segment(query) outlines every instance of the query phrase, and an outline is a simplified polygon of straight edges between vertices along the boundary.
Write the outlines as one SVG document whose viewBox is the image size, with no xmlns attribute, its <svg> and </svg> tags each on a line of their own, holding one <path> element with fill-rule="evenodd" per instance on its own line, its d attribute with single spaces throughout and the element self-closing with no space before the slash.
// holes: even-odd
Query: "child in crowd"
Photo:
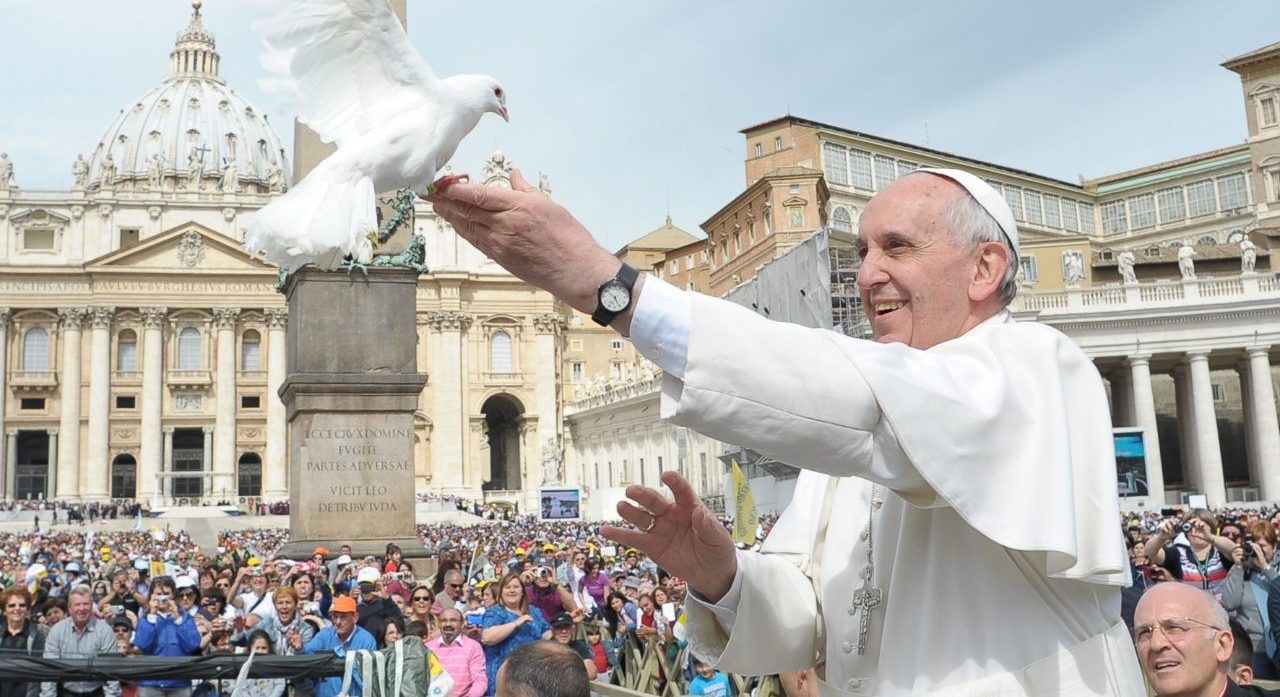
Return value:
<svg viewBox="0 0 1280 697">
<path fill-rule="evenodd" d="M 731 686 L 727 675 L 713 668 L 702 661 L 695 658 L 694 661 L 697 675 L 689 684 L 689 695 L 706 695 L 714 697 L 731 697 Z"/>
</svg>

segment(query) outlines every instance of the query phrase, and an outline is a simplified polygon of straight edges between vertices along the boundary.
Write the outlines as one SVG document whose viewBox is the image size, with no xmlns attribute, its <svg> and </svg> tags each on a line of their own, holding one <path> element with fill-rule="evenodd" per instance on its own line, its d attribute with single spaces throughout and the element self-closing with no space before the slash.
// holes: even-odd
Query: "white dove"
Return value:
<svg viewBox="0 0 1280 697">
<path fill-rule="evenodd" d="M 245 245 L 251 252 L 265 251 L 269 260 L 290 271 L 310 262 L 324 268 L 336 268 L 346 254 L 362 255 L 370 233 L 377 229 L 375 193 L 407 187 L 424 195 L 461 142 L 485 113 L 495 113 L 508 120 L 505 90 L 494 78 L 482 75 L 462 75 L 439 79 L 413 48 L 387 0 L 259 0 L 263 14 L 254 27 L 272 49 L 290 55 L 289 66 L 296 84 L 298 119 L 338 149 L 291 189 L 255 214 L 246 234 Z"/>
</svg>

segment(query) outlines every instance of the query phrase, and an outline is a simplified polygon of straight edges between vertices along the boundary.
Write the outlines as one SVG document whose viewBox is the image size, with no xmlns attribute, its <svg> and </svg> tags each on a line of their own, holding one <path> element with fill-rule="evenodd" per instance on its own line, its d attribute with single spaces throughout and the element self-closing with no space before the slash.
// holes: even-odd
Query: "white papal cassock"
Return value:
<svg viewBox="0 0 1280 697">
<path fill-rule="evenodd" d="M 793 501 L 761 553 L 740 552 L 733 588 L 717 605 L 689 603 L 689 633 L 695 652 L 736 673 L 761 674 L 800 669 L 825 659 L 824 695 L 1145 695 L 1136 654 L 1119 615 L 1120 589 L 1126 582 L 1108 404 L 1099 375 L 1085 355 L 1066 336 L 1042 324 L 1015 322 L 1003 311 L 961 336 L 924 351 L 770 321 L 731 303 L 685 292 L 648 276 L 634 313 L 631 337 L 640 351 L 664 368 L 662 415 L 714 438 L 758 450 L 781 461 L 836 477 L 858 476 L 878 485 L 884 503 L 874 510 L 872 585 L 883 590 L 883 601 L 871 611 L 864 656 L 858 654 L 860 613 L 852 604 L 868 557 L 860 537 L 872 508 L 868 483 L 807 475 L 798 481 Z M 817 550 L 821 553 L 822 618 L 809 576 Z M 824 506 L 833 480 L 835 505 Z"/>
</svg>

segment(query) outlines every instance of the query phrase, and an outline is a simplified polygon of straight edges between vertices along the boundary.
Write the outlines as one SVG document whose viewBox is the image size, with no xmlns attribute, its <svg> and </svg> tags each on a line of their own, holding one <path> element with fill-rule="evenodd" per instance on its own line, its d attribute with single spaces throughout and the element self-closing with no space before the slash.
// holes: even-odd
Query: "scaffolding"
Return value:
<svg viewBox="0 0 1280 697">
<path fill-rule="evenodd" d="M 832 328 L 836 331 L 851 337 L 867 339 L 871 338 L 871 329 L 863 311 L 857 283 L 857 274 L 860 263 L 860 258 L 853 244 L 849 241 L 841 239 L 833 235 L 829 246 L 832 318 Z"/>
</svg>

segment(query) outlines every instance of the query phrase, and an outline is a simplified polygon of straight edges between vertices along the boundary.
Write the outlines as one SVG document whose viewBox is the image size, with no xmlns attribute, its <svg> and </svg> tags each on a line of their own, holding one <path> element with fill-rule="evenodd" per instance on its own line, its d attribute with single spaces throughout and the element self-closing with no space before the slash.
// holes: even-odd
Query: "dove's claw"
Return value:
<svg viewBox="0 0 1280 697">
<path fill-rule="evenodd" d="M 352 270 L 359 270 L 367 280 L 368 265 L 355 259 L 346 259 L 342 264 L 346 269 L 347 274 L 349 276 Z"/>
<path fill-rule="evenodd" d="M 429 198 L 441 193 L 450 186 L 462 182 L 469 182 L 469 174 L 463 174 L 443 176 L 428 186 L 427 193 L 427 197 Z"/>
</svg>

